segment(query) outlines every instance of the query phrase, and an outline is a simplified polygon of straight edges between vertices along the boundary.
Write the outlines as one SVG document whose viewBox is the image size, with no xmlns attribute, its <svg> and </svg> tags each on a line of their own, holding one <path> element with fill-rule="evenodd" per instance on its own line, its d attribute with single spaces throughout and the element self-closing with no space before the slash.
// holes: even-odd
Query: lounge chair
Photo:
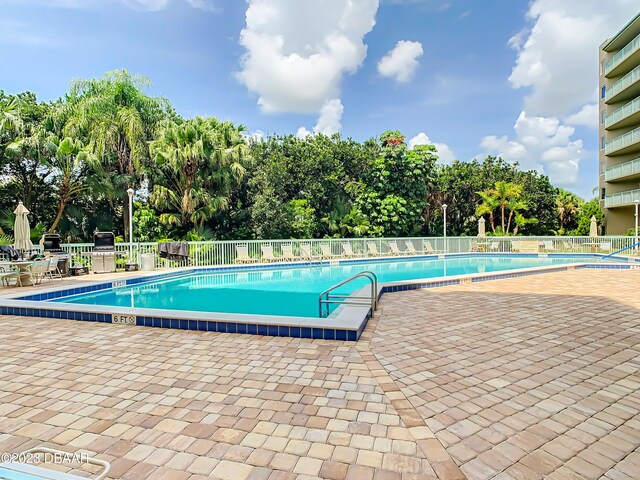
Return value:
<svg viewBox="0 0 640 480">
<path fill-rule="evenodd" d="M 296 261 L 301 259 L 301 257 L 293 253 L 293 248 L 291 244 L 283 244 L 282 246 L 281 244 L 282 255 L 280 258 L 283 260 L 291 260 Z"/>
<path fill-rule="evenodd" d="M 39 285 L 45 276 L 49 275 L 50 260 L 41 260 L 33 262 L 29 269 L 29 273 L 31 277 L 31 280 L 34 285 Z"/>
<path fill-rule="evenodd" d="M 554 252 L 557 250 L 556 249 L 552 240 L 545 240 L 543 243 L 545 252 Z"/>
<path fill-rule="evenodd" d="M 495 241 L 489 243 L 488 250 L 492 252 L 499 252 L 500 248 L 500 246 L 499 242 Z"/>
<path fill-rule="evenodd" d="M 432 246 L 429 240 L 423 243 L 423 249 L 422 253 L 429 254 L 435 254 L 444 253 L 444 251 L 442 250 L 435 250 Z M 407 247 L 408 247 L 410 243 L 412 247 L 413 246 L 410 242 L 406 242 Z M 409 248 L 407 248 L 407 253 L 409 250 Z"/>
<path fill-rule="evenodd" d="M 337 256 L 332 251 L 331 245 L 327 243 L 323 243 L 319 245 L 322 253 L 321 256 L 322 259 L 326 259 L 333 258 Z"/>
<path fill-rule="evenodd" d="M 406 249 L 405 253 L 408 254 L 415 255 L 421 253 L 423 253 L 423 251 L 417 251 L 414 246 L 412 241 L 408 240 L 405 243 Z"/>
<path fill-rule="evenodd" d="M 575 252 L 580 251 L 580 247 L 576 245 L 572 242 L 567 241 L 563 241 L 563 246 L 564 250 L 571 252 Z"/>
<path fill-rule="evenodd" d="M 521 242 L 519 241 L 511 241 L 511 248 L 512 252 L 520 252 L 521 250 Z"/>
<path fill-rule="evenodd" d="M 611 242 L 603 242 L 601 243 L 600 243 L 599 247 L 602 252 L 610 252 L 611 250 Z"/>
<path fill-rule="evenodd" d="M 95 480 L 101 480 L 105 478 L 110 469 L 109 462 L 92 457 L 85 453 L 76 452 L 72 453 L 43 447 L 37 447 L 17 454 L 19 461 L 11 461 L 0 463 L 0 478 L 10 480 L 89 480 L 89 478 L 69 473 L 64 473 L 35 464 L 31 463 L 28 459 L 37 458 L 36 454 L 45 459 L 45 464 L 49 464 L 56 463 L 54 458 L 66 459 L 70 462 L 79 462 L 90 464 L 101 468 L 100 473 L 95 476 L 89 477 Z"/>
<path fill-rule="evenodd" d="M 50 261 L 49 270 L 47 273 L 47 275 L 52 282 L 54 278 L 59 278 L 62 282 L 63 278 L 61 272 L 59 268 L 60 258 L 55 256 L 49 258 Z"/>
<path fill-rule="evenodd" d="M 248 249 L 248 245 L 236 245 L 236 263 L 244 264 L 249 263 L 255 263 L 260 260 L 253 258 L 249 256 Z"/>
<path fill-rule="evenodd" d="M 472 241 L 470 247 L 470 252 L 479 252 L 479 246 L 477 241 Z M 514 251 L 516 250 L 512 248 Z M 513 241 L 512 244 L 514 243 Z"/>
<path fill-rule="evenodd" d="M 396 256 L 405 254 L 405 252 L 400 251 L 396 241 L 391 241 L 389 242 L 390 252 L 391 254 Z"/>
<path fill-rule="evenodd" d="M 301 257 L 306 259 L 311 260 L 315 258 L 313 254 L 312 247 L 310 244 L 306 243 L 302 244 L 300 244 L 301 256 Z"/>
<path fill-rule="evenodd" d="M 266 261 L 267 262 L 275 262 L 279 260 L 279 258 L 274 256 L 273 252 L 273 248 L 272 245 L 268 244 L 266 245 L 261 245 L 262 256 L 262 260 Z"/>
<path fill-rule="evenodd" d="M 540 244 L 538 240 L 526 240 L 524 241 L 519 241 L 519 253 L 539 253 Z"/>
<path fill-rule="evenodd" d="M 374 256 L 378 256 L 385 255 L 378 251 L 376 242 L 371 241 L 367 243 L 368 251 L 368 255 Z"/>
<path fill-rule="evenodd" d="M 350 243 L 348 242 L 343 242 L 342 244 L 343 252 L 343 256 L 347 258 L 351 258 L 356 257 L 356 255 L 353 251 Z"/>
<path fill-rule="evenodd" d="M 21 278 L 19 269 L 11 267 L 13 266 L 7 265 L 9 264 L 0 266 L 0 279 L 3 285 L 10 286 L 10 280 L 15 280 L 15 286 L 22 286 Z"/>
</svg>

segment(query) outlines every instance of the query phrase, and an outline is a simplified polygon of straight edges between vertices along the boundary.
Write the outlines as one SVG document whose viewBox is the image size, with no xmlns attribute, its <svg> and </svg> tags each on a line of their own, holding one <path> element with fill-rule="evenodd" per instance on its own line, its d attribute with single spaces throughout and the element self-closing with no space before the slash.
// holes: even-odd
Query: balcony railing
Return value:
<svg viewBox="0 0 640 480">
<path fill-rule="evenodd" d="M 623 91 L 636 82 L 640 80 L 640 65 L 631 71 L 621 78 L 614 83 L 607 89 L 605 97 L 605 101 L 608 101 Z"/>
<path fill-rule="evenodd" d="M 606 169 L 605 174 L 605 180 L 610 181 L 621 178 L 636 174 L 640 174 L 640 158 L 636 158 L 636 159 L 620 164 L 610 168 Z"/>
<path fill-rule="evenodd" d="M 623 48 L 612 57 L 609 61 L 605 63 L 604 69 L 605 75 L 609 74 L 610 72 L 640 48 L 640 35 L 638 35 L 630 42 Z"/>
<path fill-rule="evenodd" d="M 606 143 L 605 148 L 605 154 L 609 155 L 629 146 L 634 144 L 640 142 L 640 127 L 635 129 L 617 137 L 610 141 Z"/>
<path fill-rule="evenodd" d="M 633 205 L 635 200 L 640 200 L 640 189 L 635 189 L 637 190 L 632 190 L 609 195 L 605 195 L 605 207 L 609 208 L 618 206 Z"/>
<path fill-rule="evenodd" d="M 617 109 L 607 116 L 605 120 L 605 128 L 609 128 L 609 127 L 634 114 L 640 111 L 640 97 L 639 97 L 629 102 Z"/>
</svg>

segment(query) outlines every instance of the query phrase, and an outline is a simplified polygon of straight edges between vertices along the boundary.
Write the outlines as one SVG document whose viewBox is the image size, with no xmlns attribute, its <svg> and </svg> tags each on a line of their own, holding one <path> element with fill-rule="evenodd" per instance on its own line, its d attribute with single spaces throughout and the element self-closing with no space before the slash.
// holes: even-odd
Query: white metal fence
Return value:
<svg viewBox="0 0 640 480">
<path fill-rule="evenodd" d="M 141 254 L 155 254 L 155 268 L 172 268 L 184 266 L 208 266 L 227 265 L 237 263 L 238 255 L 237 247 L 247 247 L 249 257 L 258 261 L 264 259 L 262 247 L 271 246 L 276 261 L 306 260 L 306 252 L 310 252 L 314 259 L 337 259 L 347 257 L 366 257 L 399 254 L 484 252 L 497 253 L 517 252 L 524 253 L 611 253 L 621 249 L 631 247 L 635 242 L 635 238 L 630 236 L 576 237 L 514 237 L 427 237 L 393 238 L 271 240 L 225 241 L 189 242 L 189 261 L 177 262 L 158 258 L 158 243 L 116 243 L 116 250 L 126 252 L 119 260 L 121 267 L 128 261 L 141 265 Z M 91 257 L 82 253 L 92 252 L 93 243 L 65 244 L 61 246 L 72 256 L 72 264 L 90 266 Z M 283 255 L 283 245 L 287 252 L 290 245 L 293 257 Z M 638 250 L 627 250 L 624 254 L 638 254 Z"/>
</svg>

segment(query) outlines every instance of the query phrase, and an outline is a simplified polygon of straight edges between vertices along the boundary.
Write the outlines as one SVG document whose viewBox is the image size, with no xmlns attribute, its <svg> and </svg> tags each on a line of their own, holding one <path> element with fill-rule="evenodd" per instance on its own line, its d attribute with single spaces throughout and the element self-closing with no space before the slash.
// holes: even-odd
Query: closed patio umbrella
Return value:
<svg viewBox="0 0 640 480">
<path fill-rule="evenodd" d="M 595 216 L 592 216 L 590 226 L 590 231 L 589 236 L 592 237 L 597 237 L 598 235 L 598 229 L 597 220 Z"/>
<path fill-rule="evenodd" d="M 14 231 L 14 249 L 22 251 L 33 249 L 33 245 L 30 239 L 30 228 L 29 221 L 27 217 L 29 213 L 28 209 L 23 204 L 21 200 L 14 212 L 15 216 Z"/>
<path fill-rule="evenodd" d="M 486 235 L 486 228 L 485 221 L 483 217 L 480 217 L 480 218 L 478 222 L 478 237 L 485 237 Z"/>
</svg>

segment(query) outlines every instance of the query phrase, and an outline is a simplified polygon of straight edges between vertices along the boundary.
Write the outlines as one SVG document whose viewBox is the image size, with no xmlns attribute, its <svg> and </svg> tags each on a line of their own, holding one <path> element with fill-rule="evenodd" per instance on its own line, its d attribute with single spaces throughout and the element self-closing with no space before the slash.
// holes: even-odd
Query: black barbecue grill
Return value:
<svg viewBox="0 0 640 480">
<path fill-rule="evenodd" d="M 59 258 L 58 267 L 62 275 L 68 275 L 70 263 L 70 256 L 66 251 L 61 248 L 60 235 L 56 234 L 47 233 L 42 236 L 42 244 L 45 256 L 54 256 Z"/>
<path fill-rule="evenodd" d="M 95 273 L 108 273 L 116 271 L 116 264 L 115 259 L 116 255 L 123 255 L 127 252 L 115 251 L 115 237 L 113 232 L 94 232 L 94 244 L 93 251 L 82 255 L 90 255 L 92 260 L 92 271 Z"/>
</svg>

